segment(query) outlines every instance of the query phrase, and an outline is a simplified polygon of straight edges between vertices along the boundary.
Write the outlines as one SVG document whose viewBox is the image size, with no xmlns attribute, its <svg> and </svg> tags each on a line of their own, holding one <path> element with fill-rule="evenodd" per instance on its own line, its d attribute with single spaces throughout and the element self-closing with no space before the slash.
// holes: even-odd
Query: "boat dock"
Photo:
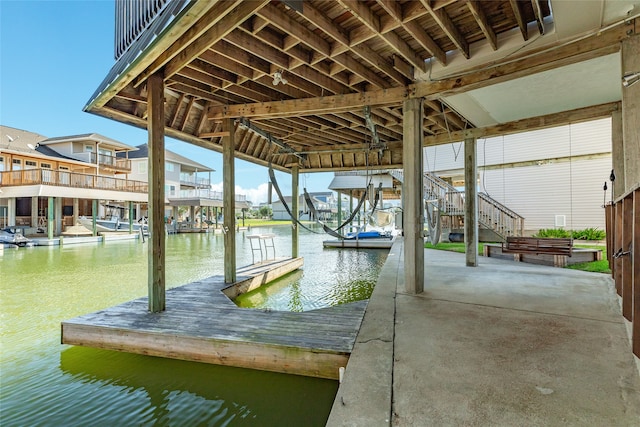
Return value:
<svg viewBox="0 0 640 427">
<path fill-rule="evenodd" d="M 301 313 L 239 308 L 227 295 L 233 297 L 258 287 L 301 267 L 303 262 L 302 258 L 281 258 L 247 266 L 237 271 L 237 280 L 233 285 L 225 284 L 223 276 L 214 276 L 166 291 L 166 311 L 159 313 L 148 312 L 148 298 L 144 297 L 107 309 L 62 322 L 62 343 L 163 357 L 333 379 L 338 379 L 340 366 L 345 368 L 363 318 L 367 302 L 363 301 Z"/>
</svg>

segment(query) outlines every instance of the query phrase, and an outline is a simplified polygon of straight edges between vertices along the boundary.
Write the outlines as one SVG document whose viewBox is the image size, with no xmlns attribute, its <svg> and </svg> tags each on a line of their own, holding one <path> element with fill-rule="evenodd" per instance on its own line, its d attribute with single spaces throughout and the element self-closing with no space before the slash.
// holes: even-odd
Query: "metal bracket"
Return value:
<svg viewBox="0 0 640 427">
<path fill-rule="evenodd" d="M 631 246 L 630 246 L 628 251 L 623 251 L 623 249 L 621 248 L 611 256 L 613 257 L 611 258 L 616 259 L 625 256 L 630 256 L 632 253 Z"/>
</svg>

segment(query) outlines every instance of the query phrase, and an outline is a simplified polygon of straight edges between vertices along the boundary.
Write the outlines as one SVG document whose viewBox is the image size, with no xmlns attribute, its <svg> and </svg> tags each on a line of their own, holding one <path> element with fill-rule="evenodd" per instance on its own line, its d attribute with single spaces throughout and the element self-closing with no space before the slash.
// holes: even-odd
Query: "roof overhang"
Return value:
<svg viewBox="0 0 640 427">
<path fill-rule="evenodd" d="M 162 33 L 127 66 L 117 76 L 104 84 L 85 110 L 146 129 L 146 78 L 155 73 L 162 73 L 165 83 L 166 135 L 206 148 L 222 151 L 222 120 L 236 121 L 235 155 L 240 159 L 286 171 L 295 165 L 303 172 L 402 167 L 402 106 L 405 99 L 424 98 L 425 118 L 423 125 L 425 143 L 439 144 L 477 128 L 523 122 L 535 129 L 535 117 L 561 113 L 568 121 L 573 116 L 567 112 L 620 102 L 620 42 L 640 32 L 638 0 L 605 0 L 570 2 L 555 0 L 473 2 L 451 1 L 368 1 L 302 2 L 302 9 L 292 9 L 284 2 L 256 1 L 196 2 L 182 11 Z"/>
</svg>

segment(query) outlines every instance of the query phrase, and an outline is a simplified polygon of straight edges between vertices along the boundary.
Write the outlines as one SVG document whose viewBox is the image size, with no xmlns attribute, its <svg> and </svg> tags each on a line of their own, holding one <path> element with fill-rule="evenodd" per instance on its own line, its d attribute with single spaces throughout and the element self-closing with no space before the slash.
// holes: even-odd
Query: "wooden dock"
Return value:
<svg viewBox="0 0 640 427">
<path fill-rule="evenodd" d="M 150 314 L 146 297 L 62 322 L 62 343 L 163 357 L 333 379 L 338 379 L 340 367 L 345 367 L 361 323 L 367 302 L 363 301 L 301 313 L 239 308 L 225 294 L 235 295 L 249 290 L 299 268 L 302 264 L 302 258 L 270 260 L 238 270 L 238 281 L 231 286 L 225 284 L 222 276 L 215 276 L 166 291 L 166 312 Z"/>
</svg>

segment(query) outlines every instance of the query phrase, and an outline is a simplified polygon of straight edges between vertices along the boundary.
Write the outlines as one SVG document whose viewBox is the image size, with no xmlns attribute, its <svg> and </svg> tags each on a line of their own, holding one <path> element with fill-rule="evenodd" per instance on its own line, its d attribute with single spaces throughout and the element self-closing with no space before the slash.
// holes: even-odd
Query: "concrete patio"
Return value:
<svg viewBox="0 0 640 427">
<path fill-rule="evenodd" d="M 404 294 L 402 248 L 400 240 L 391 250 L 369 305 L 327 425 L 332 426 L 432 426 L 455 425 L 476 426 L 555 425 L 604 426 L 640 426 L 640 379 L 611 278 L 606 275 L 492 259 L 481 257 L 477 268 L 465 267 L 464 254 L 429 250 L 425 251 L 425 292 L 419 295 Z"/>
</svg>

